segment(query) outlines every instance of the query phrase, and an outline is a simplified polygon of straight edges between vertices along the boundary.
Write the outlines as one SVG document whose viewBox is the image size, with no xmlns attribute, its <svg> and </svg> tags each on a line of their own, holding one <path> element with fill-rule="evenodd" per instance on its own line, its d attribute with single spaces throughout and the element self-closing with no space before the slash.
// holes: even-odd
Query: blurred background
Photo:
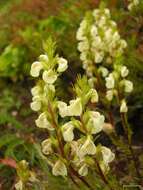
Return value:
<svg viewBox="0 0 143 190">
<path fill-rule="evenodd" d="M 121 36 L 128 42 L 128 48 L 126 52 L 126 56 L 125 63 L 130 70 L 130 80 L 132 80 L 134 84 L 134 91 L 130 97 L 128 97 L 129 107 L 130 105 L 129 120 L 134 132 L 134 140 L 136 144 L 141 143 L 143 132 L 142 128 L 143 118 L 143 34 L 143 6 L 141 6 L 135 11 L 131 13 L 127 10 L 127 0 L 107 0 L 103 1 L 97 0 L 85 0 L 81 1 L 73 0 L 0 0 L 0 159 L 7 157 L 12 158 L 17 161 L 24 159 L 28 160 L 33 167 L 39 165 L 44 168 L 45 167 L 42 162 L 39 154 L 37 154 L 38 148 L 35 144 L 39 139 L 43 139 L 43 133 L 37 130 L 34 123 L 35 115 L 31 110 L 29 105 L 31 100 L 30 88 L 34 85 L 34 80 L 30 77 L 29 73 L 31 65 L 43 51 L 42 44 L 50 35 L 57 43 L 57 52 L 62 56 L 69 60 L 69 67 L 59 83 L 60 83 L 64 90 L 60 90 L 59 96 L 69 98 L 71 94 L 70 88 L 67 88 L 67 84 L 72 84 L 75 80 L 77 73 L 84 74 L 77 49 L 76 32 L 79 26 L 80 22 L 84 16 L 86 11 L 94 9 L 101 3 L 105 3 L 107 7 L 111 10 L 112 17 L 117 23 Z M 15 178 L 15 170 L 3 164 L 0 164 L 0 189 L 9 189 L 14 182 Z M 67 93 L 64 92 L 66 88 Z"/>
</svg>

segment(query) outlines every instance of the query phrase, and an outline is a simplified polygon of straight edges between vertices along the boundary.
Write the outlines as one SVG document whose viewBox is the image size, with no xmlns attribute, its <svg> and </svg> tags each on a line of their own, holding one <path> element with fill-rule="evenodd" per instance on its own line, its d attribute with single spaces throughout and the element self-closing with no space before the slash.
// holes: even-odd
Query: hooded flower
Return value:
<svg viewBox="0 0 143 190">
<path fill-rule="evenodd" d="M 58 105 L 59 113 L 61 117 L 65 117 L 69 115 L 68 112 L 68 107 L 66 103 L 61 101 L 56 102 L 58 103 Z"/>
<path fill-rule="evenodd" d="M 96 147 L 93 141 L 92 141 L 90 136 L 88 136 L 84 144 L 80 146 L 82 147 L 79 148 L 79 150 L 78 154 L 80 158 L 84 157 L 86 155 L 94 155 L 96 152 Z"/>
<path fill-rule="evenodd" d="M 67 169 L 65 164 L 59 159 L 59 161 L 58 159 L 52 169 L 52 172 L 54 176 L 67 176 Z"/>
<path fill-rule="evenodd" d="M 107 89 L 111 89 L 114 88 L 115 82 L 114 78 L 112 73 L 110 74 L 109 75 L 109 76 L 105 78 L 106 82 L 106 85 Z"/>
<path fill-rule="evenodd" d="M 102 116 L 99 112 L 91 111 L 89 113 L 89 119 L 87 123 L 87 128 L 90 133 L 91 131 L 91 134 L 96 134 L 100 132 L 103 128 L 104 122 L 105 119 L 103 115 Z"/>
<path fill-rule="evenodd" d="M 57 70 L 59 73 L 63 72 L 68 68 L 67 61 L 67 60 L 61 57 L 59 58 L 58 59 L 58 66 Z"/>
<path fill-rule="evenodd" d="M 88 173 L 88 168 L 86 164 L 83 164 L 79 170 L 78 171 L 79 175 L 82 176 L 86 176 Z"/>
<path fill-rule="evenodd" d="M 41 145 L 42 145 L 42 152 L 46 155 L 48 155 L 52 153 L 53 152 L 52 148 L 51 139 L 47 139 L 43 141 Z"/>
<path fill-rule="evenodd" d="M 43 113 L 41 113 L 38 118 L 35 122 L 37 127 L 41 128 L 45 128 L 49 130 L 54 130 L 54 129 L 51 125 L 47 118 L 47 116 L 45 112 Z"/>
<path fill-rule="evenodd" d="M 132 82 L 128 80 L 124 80 L 124 86 L 125 88 L 124 89 L 126 93 L 128 93 L 132 92 L 133 88 L 133 83 Z"/>
<path fill-rule="evenodd" d="M 44 83 L 53 84 L 57 79 L 57 73 L 54 71 L 50 69 L 51 70 L 45 71 L 43 72 L 43 76 L 42 76 L 44 81 L 46 82 Z"/>
<path fill-rule="evenodd" d="M 107 90 L 106 95 L 106 97 L 108 101 L 112 101 L 114 93 L 114 91 L 112 90 Z"/>
<path fill-rule="evenodd" d="M 63 137 L 66 142 L 69 142 L 73 140 L 74 139 L 74 135 L 73 131 L 74 127 L 71 121 L 69 122 L 68 122 L 62 126 L 62 131 Z"/>
<path fill-rule="evenodd" d="M 126 66 L 122 66 L 121 69 L 121 75 L 123 78 L 128 76 L 129 72 L 129 71 Z"/>
<path fill-rule="evenodd" d="M 36 77 L 38 77 L 40 73 L 40 72 L 43 68 L 43 66 L 41 62 L 35 61 L 37 62 L 35 62 L 32 64 L 30 72 L 31 76 Z"/>
<path fill-rule="evenodd" d="M 69 116 L 80 116 L 82 112 L 82 107 L 81 100 L 82 99 L 78 98 L 74 100 L 72 100 L 70 101 L 70 105 L 68 107 Z"/>
<path fill-rule="evenodd" d="M 40 100 L 37 100 L 33 101 L 30 105 L 31 109 L 34 111 L 39 111 L 41 108 L 41 101 Z"/>
<path fill-rule="evenodd" d="M 113 161 L 115 157 L 115 154 L 113 153 L 112 152 L 110 149 L 104 146 L 102 146 L 101 149 L 102 154 L 104 163 L 107 164 Z"/>
</svg>

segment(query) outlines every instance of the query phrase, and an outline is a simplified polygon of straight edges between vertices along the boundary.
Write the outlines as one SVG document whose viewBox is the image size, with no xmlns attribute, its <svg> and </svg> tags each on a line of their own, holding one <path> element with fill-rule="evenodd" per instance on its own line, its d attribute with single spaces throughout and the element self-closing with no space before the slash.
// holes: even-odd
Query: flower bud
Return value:
<svg viewBox="0 0 143 190">
<path fill-rule="evenodd" d="M 107 134 L 111 134 L 114 130 L 113 126 L 109 123 L 104 123 L 103 128 L 102 130 Z"/>
<path fill-rule="evenodd" d="M 92 93 L 91 98 L 91 102 L 93 103 L 97 103 L 99 99 L 99 97 L 97 91 L 95 89 L 91 89 Z"/>
<path fill-rule="evenodd" d="M 48 62 L 49 60 L 48 56 L 45 54 L 39 56 L 39 60 L 42 62 Z"/>
<path fill-rule="evenodd" d="M 128 110 L 128 106 L 127 108 L 126 101 L 124 100 L 122 100 L 120 107 L 120 112 L 122 113 L 126 113 Z"/>
</svg>

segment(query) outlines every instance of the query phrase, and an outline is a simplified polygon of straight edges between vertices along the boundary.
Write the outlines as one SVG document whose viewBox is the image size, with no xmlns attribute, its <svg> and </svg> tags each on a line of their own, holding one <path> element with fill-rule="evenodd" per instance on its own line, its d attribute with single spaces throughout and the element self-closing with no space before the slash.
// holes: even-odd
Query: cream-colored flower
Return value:
<svg viewBox="0 0 143 190">
<path fill-rule="evenodd" d="M 114 88 L 115 84 L 115 82 L 113 74 L 111 74 L 113 73 L 109 74 L 109 76 L 105 78 L 106 82 L 106 85 L 107 89 L 111 89 Z"/>
<path fill-rule="evenodd" d="M 41 62 L 35 61 L 37 62 L 35 62 L 32 64 L 30 72 L 31 76 L 36 77 L 38 77 L 40 73 L 40 72 L 43 68 L 43 66 Z"/>
<path fill-rule="evenodd" d="M 82 176 L 87 176 L 88 172 L 88 168 L 86 164 L 83 164 L 79 170 L 78 171 L 79 175 Z"/>
<path fill-rule="evenodd" d="M 41 108 L 41 101 L 40 100 L 37 100 L 33 101 L 30 105 L 31 109 L 34 111 L 39 111 Z"/>
<path fill-rule="evenodd" d="M 59 58 L 58 59 L 58 66 L 57 71 L 59 72 L 63 72 L 68 68 L 67 61 L 67 60 L 61 57 Z"/>
<path fill-rule="evenodd" d="M 108 164 L 109 163 L 113 161 L 115 157 L 115 154 L 108 148 L 104 146 L 102 146 L 101 149 L 102 154 L 104 163 Z"/>
<path fill-rule="evenodd" d="M 48 155 L 52 153 L 53 152 L 52 147 L 51 139 L 48 139 L 44 140 L 41 144 L 42 148 L 42 152 L 46 155 Z"/>
<path fill-rule="evenodd" d="M 63 137 L 66 142 L 69 142 L 73 140 L 74 139 L 74 135 L 73 131 L 74 127 L 71 121 L 69 122 L 68 122 L 62 126 L 62 131 Z"/>
<path fill-rule="evenodd" d="M 124 80 L 124 86 L 125 88 L 124 89 L 126 93 L 129 93 L 133 91 L 133 83 L 132 82 L 128 80 Z"/>
<path fill-rule="evenodd" d="M 63 162 L 63 160 L 62 162 L 59 158 L 59 161 L 58 159 L 52 169 L 52 172 L 54 176 L 67 176 L 67 170 L 66 166 Z"/>
<path fill-rule="evenodd" d="M 106 97 L 108 101 L 112 101 L 114 95 L 114 91 L 112 90 L 107 90 L 106 95 Z"/>
<path fill-rule="evenodd" d="M 93 141 L 92 141 L 90 136 L 88 136 L 84 144 L 80 146 L 82 147 L 79 148 L 78 155 L 80 158 L 81 158 L 85 156 L 86 155 L 94 155 L 96 152 L 96 147 Z"/>
<path fill-rule="evenodd" d="M 15 185 L 15 189 L 18 190 L 23 190 L 24 186 L 22 181 L 20 179 Z"/>
<path fill-rule="evenodd" d="M 126 66 L 122 66 L 121 69 L 121 75 L 123 78 L 128 76 L 129 72 L 129 71 Z"/>
<path fill-rule="evenodd" d="M 96 134 L 102 131 L 104 123 L 105 118 L 103 118 L 105 117 L 98 112 L 92 111 L 90 111 L 89 114 L 89 119 L 87 123 L 87 127 L 88 131 L 92 134 Z"/>
<path fill-rule="evenodd" d="M 38 86 L 36 86 L 31 89 L 31 94 L 34 96 L 38 96 L 41 90 L 40 86 L 36 85 Z"/>
<path fill-rule="evenodd" d="M 39 56 L 39 60 L 42 62 L 48 62 L 49 60 L 48 56 L 45 54 L 43 54 Z"/>
<path fill-rule="evenodd" d="M 89 42 L 87 41 L 81 41 L 83 42 L 79 42 L 78 45 L 77 49 L 81 52 L 86 51 L 88 51 L 90 46 L 89 47 Z"/>
<path fill-rule="evenodd" d="M 38 118 L 35 122 L 37 127 L 42 128 L 44 128 L 50 130 L 54 130 L 54 129 L 51 125 L 47 118 L 47 114 L 44 112 L 40 114 Z"/>
<path fill-rule="evenodd" d="M 72 100 L 70 101 L 70 105 L 68 107 L 68 112 L 69 116 L 80 116 L 82 113 L 82 107 L 81 100 L 82 99 L 78 98 L 74 100 Z"/>
<path fill-rule="evenodd" d="M 57 79 L 57 73 L 54 71 L 50 69 L 51 70 L 45 71 L 43 72 L 43 76 L 42 76 L 44 81 L 49 84 L 53 84 Z"/>
<path fill-rule="evenodd" d="M 120 107 L 120 112 L 122 113 L 126 113 L 128 110 L 128 108 L 125 100 L 122 100 Z"/>
<path fill-rule="evenodd" d="M 59 113 L 61 117 L 65 117 L 69 115 L 68 111 L 68 107 L 66 103 L 61 101 L 56 102 L 58 103 L 58 105 Z"/>
</svg>

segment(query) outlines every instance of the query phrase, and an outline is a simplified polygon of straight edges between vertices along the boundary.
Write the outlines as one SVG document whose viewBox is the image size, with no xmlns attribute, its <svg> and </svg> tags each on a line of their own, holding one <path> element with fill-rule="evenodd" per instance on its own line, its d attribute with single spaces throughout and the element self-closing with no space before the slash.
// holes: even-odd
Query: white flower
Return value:
<svg viewBox="0 0 143 190">
<path fill-rule="evenodd" d="M 120 112 L 122 113 L 126 113 L 128 110 L 128 108 L 125 100 L 122 100 L 120 107 Z"/>
<path fill-rule="evenodd" d="M 114 88 L 115 82 L 114 78 L 112 73 L 110 74 L 109 75 L 109 76 L 105 78 L 106 82 L 106 86 L 109 90 L 110 89 Z"/>
<path fill-rule="evenodd" d="M 124 86 L 125 88 L 124 89 L 126 93 L 128 93 L 132 92 L 133 88 L 133 83 L 132 82 L 128 80 L 124 80 Z"/>
<path fill-rule="evenodd" d="M 63 72 L 68 68 L 67 61 L 67 60 L 61 57 L 59 58 L 58 59 L 58 66 L 57 71 L 59 72 Z"/>
<path fill-rule="evenodd" d="M 87 128 L 91 134 L 96 134 L 100 132 L 101 132 L 102 128 L 103 130 L 104 120 L 105 120 L 104 116 L 99 113 L 100 112 L 90 111 L 89 114 L 89 119 L 87 123 Z"/>
<path fill-rule="evenodd" d="M 67 169 L 65 164 L 59 159 L 57 162 L 56 160 L 56 162 L 52 169 L 52 172 L 54 176 L 67 176 Z"/>
<path fill-rule="evenodd" d="M 97 91 L 95 89 L 91 89 L 92 92 L 91 97 L 91 102 L 93 103 L 97 103 L 99 99 L 99 97 Z"/>
<path fill-rule="evenodd" d="M 83 42 L 79 42 L 78 45 L 77 49 L 81 52 L 89 50 L 89 42 L 87 41 L 81 41 Z"/>
<path fill-rule="evenodd" d="M 68 122 L 62 126 L 62 131 L 63 137 L 66 142 L 69 142 L 73 140 L 74 139 L 74 135 L 73 131 L 74 127 L 71 121 L 69 122 Z"/>
<path fill-rule="evenodd" d="M 43 61 L 44 62 L 48 62 L 49 60 L 48 56 L 45 54 L 39 56 L 39 60 L 42 62 Z"/>
<path fill-rule="evenodd" d="M 39 111 L 41 108 L 41 101 L 40 100 L 37 100 L 33 101 L 30 105 L 31 109 L 34 111 Z"/>
<path fill-rule="evenodd" d="M 92 141 L 90 136 L 88 136 L 84 144 L 79 148 L 78 155 L 80 158 L 84 157 L 86 155 L 94 155 L 96 152 L 96 147 L 93 141 Z"/>
<path fill-rule="evenodd" d="M 18 190 L 23 190 L 24 186 L 22 181 L 20 179 L 15 185 L 15 189 Z"/>
<path fill-rule="evenodd" d="M 69 116 L 80 116 L 82 112 L 82 107 L 81 100 L 82 99 L 78 98 L 74 100 L 72 100 L 70 101 L 70 105 L 68 107 L 68 112 Z"/>
<path fill-rule="evenodd" d="M 53 84 L 57 79 L 57 73 L 50 69 L 51 70 L 45 71 L 43 72 L 43 76 L 42 76 L 44 81 L 49 84 Z"/>
<path fill-rule="evenodd" d="M 45 112 L 44 112 L 40 114 L 38 118 L 35 122 L 37 127 L 42 128 L 44 128 L 50 130 L 54 130 L 54 129 L 51 125 L 47 118 L 47 116 Z"/>
<path fill-rule="evenodd" d="M 94 25 L 92 25 L 90 32 L 91 32 L 91 36 L 94 37 L 95 37 L 98 33 L 97 27 Z"/>
<path fill-rule="evenodd" d="M 128 76 L 129 72 L 129 71 L 126 66 L 122 66 L 121 69 L 121 75 L 124 79 L 124 77 Z"/>
<path fill-rule="evenodd" d="M 112 152 L 110 149 L 104 146 L 102 146 L 101 149 L 102 154 L 104 163 L 107 164 L 113 161 L 115 157 L 115 154 L 113 153 Z"/>
<path fill-rule="evenodd" d="M 79 170 L 78 171 L 79 175 L 82 176 L 86 176 L 88 173 L 88 168 L 86 164 L 83 164 Z"/>
<path fill-rule="evenodd" d="M 58 105 L 59 113 L 61 117 L 65 117 L 69 115 L 68 112 L 68 107 L 66 103 L 61 101 L 56 102 L 58 103 Z"/>
<path fill-rule="evenodd" d="M 44 140 L 41 144 L 42 148 L 42 152 L 46 155 L 48 155 L 52 153 L 53 152 L 52 149 L 51 139 L 48 139 Z"/>
<path fill-rule="evenodd" d="M 34 96 L 40 95 L 39 94 L 41 90 L 40 86 L 36 86 L 31 89 L 31 94 Z"/>
<path fill-rule="evenodd" d="M 52 84 L 45 84 L 44 87 L 44 92 L 48 95 L 50 92 L 55 93 L 55 86 Z"/>
<path fill-rule="evenodd" d="M 40 72 L 43 68 L 43 66 L 41 62 L 35 61 L 37 62 L 35 62 L 32 64 L 30 72 L 31 76 L 36 77 L 38 77 L 40 73 Z"/>
<path fill-rule="evenodd" d="M 95 59 L 94 57 L 95 63 L 101 63 L 102 62 L 104 57 L 104 53 L 102 52 L 95 52 Z"/>
<path fill-rule="evenodd" d="M 114 91 L 112 90 L 107 90 L 106 95 L 106 97 L 108 101 L 112 101 L 114 93 Z"/>
</svg>

